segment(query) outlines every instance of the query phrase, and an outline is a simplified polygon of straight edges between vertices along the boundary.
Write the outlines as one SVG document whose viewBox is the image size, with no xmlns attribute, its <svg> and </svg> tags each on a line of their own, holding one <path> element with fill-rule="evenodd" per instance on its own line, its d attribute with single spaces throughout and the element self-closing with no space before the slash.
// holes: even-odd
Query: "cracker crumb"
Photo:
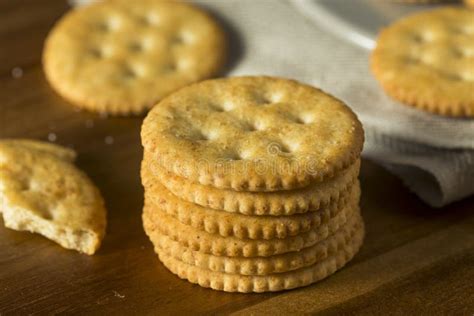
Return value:
<svg viewBox="0 0 474 316">
<path fill-rule="evenodd" d="M 114 138 L 111 136 L 106 136 L 104 140 L 107 145 L 112 145 L 114 142 Z"/>
<path fill-rule="evenodd" d="M 53 142 L 55 142 L 57 139 L 57 135 L 54 133 L 49 133 L 48 136 L 48 141 Z"/>
<path fill-rule="evenodd" d="M 114 290 L 113 289 L 114 296 L 120 298 L 120 299 L 124 299 L 125 297 L 125 295 L 119 293 L 118 291 Z"/>
<path fill-rule="evenodd" d="M 23 73 L 23 69 L 19 67 L 15 67 L 11 70 L 11 74 L 14 79 L 18 79 L 22 77 L 24 72 Z"/>
</svg>

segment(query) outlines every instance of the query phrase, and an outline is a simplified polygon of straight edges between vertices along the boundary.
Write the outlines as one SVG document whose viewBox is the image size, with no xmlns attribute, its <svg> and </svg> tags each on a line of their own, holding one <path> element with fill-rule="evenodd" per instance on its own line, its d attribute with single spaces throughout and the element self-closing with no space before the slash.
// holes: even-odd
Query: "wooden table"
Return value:
<svg viewBox="0 0 474 316">
<path fill-rule="evenodd" d="M 76 110 L 52 91 L 45 81 L 40 62 L 43 40 L 56 19 L 68 9 L 66 2 L 55 0 L 0 0 L 0 137 L 26 137 L 40 139 L 55 139 L 57 143 L 74 147 L 79 153 L 78 165 L 89 174 L 101 189 L 108 204 L 108 232 L 100 251 L 91 257 L 63 249 L 38 235 L 10 230 L 0 226 L 0 315 L 17 314 L 73 312 L 158 314 L 225 313 L 281 314 L 319 312 L 326 314 L 474 314 L 474 197 L 438 210 L 429 208 L 405 188 L 399 180 L 371 162 L 364 159 L 361 176 L 363 192 L 361 205 L 367 228 L 366 241 L 361 251 L 348 266 L 325 281 L 303 289 L 272 294 L 229 294 L 202 288 L 179 279 L 167 271 L 159 262 L 141 227 L 142 190 L 139 179 L 139 166 L 142 154 L 139 135 L 142 118 L 106 118 Z"/>
</svg>

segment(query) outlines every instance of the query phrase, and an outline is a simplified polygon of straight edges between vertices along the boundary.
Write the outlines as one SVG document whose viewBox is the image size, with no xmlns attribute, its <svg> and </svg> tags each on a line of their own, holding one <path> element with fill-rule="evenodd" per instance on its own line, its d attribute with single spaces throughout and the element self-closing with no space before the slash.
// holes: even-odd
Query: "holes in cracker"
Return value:
<svg viewBox="0 0 474 316">
<path fill-rule="evenodd" d="M 17 182 L 20 184 L 20 190 L 23 191 L 30 191 L 32 189 L 33 183 L 29 181 L 21 181 Z"/>
<path fill-rule="evenodd" d="M 459 48 L 453 48 L 452 51 L 452 55 L 456 58 L 462 58 L 466 57 L 465 51 L 463 49 Z"/>
<path fill-rule="evenodd" d="M 248 132 L 252 132 L 257 131 L 256 127 L 252 124 L 246 124 L 244 125 L 243 126 L 243 130 L 247 131 Z"/>
<path fill-rule="evenodd" d="M 244 150 L 238 153 L 237 154 L 237 159 L 233 159 L 236 160 L 242 160 L 251 159 L 253 155 L 254 154 L 250 151 L 248 150 Z"/>
<path fill-rule="evenodd" d="M 255 102 L 258 104 L 263 105 L 269 105 L 274 104 L 280 102 L 283 98 L 283 94 L 278 92 L 270 92 L 272 93 L 258 94 L 254 95 Z"/>
<path fill-rule="evenodd" d="M 107 33 L 108 32 L 114 31 L 119 29 L 121 25 L 121 19 L 120 19 L 116 17 L 110 17 L 107 19 L 102 21 L 97 24 L 97 28 L 99 31 Z"/>
<path fill-rule="evenodd" d="M 241 122 L 242 131 L 243 130 L 247 132 L 252 132 L 261 131 L 265 129 L 265 127 L 263 123 L 259 121 L 252 122 L 244 121 L 245 122 Z"/>
<path fill-rule="evenodd" d="M 149 13 L 145 15 L 144 15 L 139 18 L 140 23 L 145 26 L 158 26 L 160 23 L 160 18 L 158 14 L 154 13 Z"/>
<path fill-rule="evenodd" d="M 98 45 L 94 47 L 92 47 L 88 50 L 88 54 L 94 58 L 99 59 L 107 58 L 112 56 L 114 55 L 116 51 L 114 47 L 110 45 L 106 44 L 104 45 Z"/>
<path fill-rule="evenodd" d="M 225 111 L 224 108 L 219 105 L 215 104 L 210 104 L 208 105 L 210 110 L 214 112 L 223 112 Z"/>
<path fill-rule="evenodd" d="M 89 55 L 95 58 L 99 59 L 104 57 L 104 51 L 102 49 L 98 48 L 91 48 L 88 53 L 89 53 Z"/>
<path fill-rule="evenodd" d="M 109 26 L 107 22 L 102 22 L 97 25 L 97 29 L 102 32 L 109 32 L 110 30 Z"/>
<path fill-rule="evenodd" d="M 209 107 L 211 111 L 218 112 L 226 112 L 230 111 L 234 109 L 234 107 L 233 103 L 229 101 L 226 101 L 220 104 L 213 103 L 215 104 L 209 104 Z"/>
<path fill-rule="evenodd" d="M 469 58 L 474 57 L 474 48 L 464 47 L 457 47 L 453 48 L 453 55 L 457 58 Z"/>
<path fill-rule="evenodd" d="M 286 154 L 292 153 L 293 151 L 293 149 L 289 146 L 288 146 L 285 144 L 281 143 L 280 145 L 280 149 L 281 153 Z"/>
<path fill-rule="evenodd" d="M 470 35 L 474 34 L 474 26 L 468 25 L 457 25 L 457 26 L 451 28 L 452 33 L 459 35 Z"/>
<path fill-rule="evenodd" d="M 223 112 L 229 112 L 236 108 L 235 107 L 234 103 L 231 101 L 224 101 L 224 102 L 219 104 L 213 103 L 215 104 L 209 104 L 209 107 L 211 111 L 220 113 Z"/>
<path fill-rule="evenodd" d="M 472 71 L 465 71 L 459 74 L 460 80 L 464 81 L 468 81 L 473 82 L 474 80 L 474 72 Z"/>
<path fill-rule="evenodd" d="M 313 123 L 314 119 L 311 115 L 307 114 L 302 114 L 300 115 L 292 118 L 295 123 L 300 124 L 309 124 Z"/>
<path fill-rule="evenodd" d="M 245 158 L 239 153 L 235 151 L 229 151 L 225 153 L 223 158 L 226 160 L 235 161 L 241 160 Z"/>
<path fill-rule="evenodd" d="M 200 133 L 202 134 L 202 138 L 203 140 L 207 140 L 211 141 L 215 140 L 219 138 L 220 134 L 218 130 L 211 130 L 209 131 Z"/>
<path fill-rule="evenodd" d="M 194 41 L 194 35 L 192 32 L 186 31 L 182 31 L 178 33 L 173 37 L 171 39 L 171 44 L 175 45 L 190 44 Z"/>
<path fill-rule="evenodd" d="M 415 65 L 421 63 L 422 63 L 422 59 L 418 56 L 408 55 L 410 56 L 406 56 L 402 59 L 406 62 L 404 63 Z"/>
<path fill-rule="evenodd" d="M 255 97 L 256 103 L 262 105 L 268 105 L 272 103 L 271 99 L 265 95 L 259 95 Z"/>
<path fill-rule="evenodd" d="M 141 42 L 135 41 L 133 42 L 132 42 L 128 45 L 129 51 L 134 52 L 140 52 L 144 50 L 144 46 Z"/>
<path fill-rule="evenodd" d="M 226 112 L 231 111 L 235 108 L 235 104 L 231 101 L 225 101 L 221 104 L 221 108 Z"/>
<path fill-rule="evenodd" d="M 419 44 L 422 44 L 427 43 L 433 41 L 434 37 L 433 33 L 425 31 L 426 32 L 420 32 L 413 35 L 413 41 Z"/>
<path fill-rule="evenodd" d="M 282 101 L 284 96 L 283 95 L 283 94 L 279 92 L 275 92 L 271 94 L 270 94 L 269 98 L 268 98 L 271 103 L 278 103 Z"/>
<path fill-rule="evenodd" d="M 209 138 L 206 134 L 202 133 L 199 131 L 194 131 L 193 135 L 190 138 L 191 140 L 196 141 L 208 141 L 209 139 Z"/>
<path fill-rule="evenodd" d="M 446 79 L 446 80 L 453 81 L 462 81 L 463 79 L 462 75 L 457 73 L 441 73 L 440 75 Z"/>
<path fill-rule="evenodd" d="M 161 72 L 167 74 L 175 73 L 177 70 L 177 65 L 173 63 L 168 63 L 161 68 Z"/>
<path fill-rule="evenodd" d="M 130 80 L 136 78 L 138 74 L 137 74 L 136 70 L 131 67 L 125 67 L 122 74 L 125 79 Z"/>
<path fill-rule="evenodd" d="M 444 77 L 447 80 L 456 82 L 469 81 L 474 81 L 474 72 L 464 71 L 465 72 L 451 73 L 440 73 L 440 76 Z"/>
<path fill-rule="evenodd" d="M 173 37 L 172 37 L 170 41 L 172 45 L 180 45 L 185 43 L 185 40 L 181 34 L 177 34 Z"/>
</svg>

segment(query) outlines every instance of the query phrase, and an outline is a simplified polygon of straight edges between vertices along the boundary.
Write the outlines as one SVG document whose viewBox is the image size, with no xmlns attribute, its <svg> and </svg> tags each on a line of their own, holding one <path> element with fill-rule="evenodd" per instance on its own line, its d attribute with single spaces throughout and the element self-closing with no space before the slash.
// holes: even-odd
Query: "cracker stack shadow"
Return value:
<svg viewBox="0 0 474 316">
<path fill-rule="evenodd" d="M 161 261 L 169 270 L 182 278 L 205 287 L 231 292 L 260 292 L 285 290 L 308 285 L 325 278 L 344 266 L 360 249 L 364 236 L 364 225 L 359 210 L 360 188 L 358 178 L 363 140 L 363 130 L 355 115 L 340 101 L 315 88 L 290 80 L 266 77 L 240 77 L 206 81 L 182 89 L 160 103 L 149 113 L 142 127 L 142 142 L 145 148 L 141 172 L 145 193 L 143 216 L 144 229 L 150 238 Z"/>
</svg>

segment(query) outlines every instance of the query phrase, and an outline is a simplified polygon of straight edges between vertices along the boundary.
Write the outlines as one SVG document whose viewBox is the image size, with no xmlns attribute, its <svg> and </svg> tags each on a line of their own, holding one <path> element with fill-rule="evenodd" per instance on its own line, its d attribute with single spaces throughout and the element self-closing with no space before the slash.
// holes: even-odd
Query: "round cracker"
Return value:
<svg viewBox="0 0 474 316">
<path fill-rule="evenodd" d="M 363 235 L 363 231 L 360 222 L 354 222 L 349 225 L 345 225 L 338 231 L 324 240 L 319 242 L 314 245 L 297 252 L 293 252 L 267 257 L 256 257 L 252 258 L 238 257 L 215 256 L 191 250 L 183 246 L 179 243 L 156 231 L 151 234 L 150 238 L 155 247 L 156 252 L 163 252 L 172 257 L 185 263 L 213 271 L 245 275 L 264 275 L 292 271 L 312 265 L 325 259 L 345 248 Z"/>
<path fill-rule="evenodd" d="M 221 70 L 225 62 L 226 44 L 224 33 L 214 19 L 198 8 L 189 4 L 171 1 L 142 0 L 138 1 L 112 0 L 96 3 L 75 9 L 66 14 L 55 26 L 47 38 L 44 49 L 43 61 L 46 77 L 54 89 L 62 96 L 77 106 L 93 111 L 121 115 L 140 113 L 150 108 L 170 93 L 193 82 L 214 76 Z"/>
<path fill-rule="evenodd" d="M 328 179 L 355 162 L 359 158 L 363 143 L 363 129 L 356 116 L 344 103 L 316 88 L 291 80 L 268 77 L 236 77 L 204 81 L 181 89 L 164 100 L 148 114 L 142 127 L 142 142 L 146 150 L 153 155 L 155 163 L 166 170 L 190 181 L 223 189 L 233 189 L 239 191 L 271 191 L 295 189 Z"/>
<path fill-rule="evenodd" d="M 151 204 L 149 200 L 145 199 L 145 204 L 143 214 L 143 223 L 145 230 L 149 236 L 153 231 L 157 230 L 162 234 L 166 235 L 191 250 L 218 256 L 241 257 L 254 257 L 259 256 L 266 257 L 293 251 L 297 251 L 311 246 L 333 234 L 349 221 L 354 220 L 354 218 L 360 214 L 359 206 L 354 203 L 349 204 L 335 216 L 326 223 L 320 225 L 315 229 L 309 231 L 296 236 L 292 236 L 284 239 L 259 240 L 245 239 L 241 239 L 233 236 L 225 237 L 215 234 L 211 234 L 207 232 L 182 223 L 178 220 L 169 215 L 159 206 Z"/>
<path fill-rule="evenodd" d="M 401 19 L 385 29 L 381 32 L 377 41 L 377 45 L 371 56 L 371 67 L 375 76 L 386 92 L 394 98 L 407 104 L 433 113 L 450 116 L 474 116 L 474 11 L 451 6 L 439 9 L 426 11 Z"/>
<path fill-rule="evenodd" d="M 191 182 L 159 167 L 159 165 L 154 164 L 149 154 L 145 152 L 144 159 L 142 163 L 142 173 L 146 173 L 142 178 L 144 186 L 151 186 L 154 182 L 158 181 L 176 196 L 183 200 L 209 208 L 247 215 L 270 215 L 275 216 L 299 214 L 326 208 L 333 208 L 335 204 L 340 204 L 340 200 L 346 198 L 358 178 L 360 167 L 360 158 L 352 165 L 326 181 L 313 184 L 301 189 L 270 192 L 256 192 L 238 191 L 227 189 L 220 189 Z"/>
<path fill-rule="evenodd" d="M 72 149 L 64 147 L 48 142 L 44 142 L 35 140 L 25 139 L 0 139 L 0 146 L 4 146 L 6 145 L 11 148 L 18 147 L 21 151 L 21 148 L 28 150 L 39 151 L 53 155 L 60 159 L 73 163 L 77 157 L 77 153 Z"/>
<path fill-rule="evenodd" d="M 348 205 L 353 205 L 359 203 L 360 193 L 360 186 L 358 182 L 351 187 L 347 195 L 336 201 L 330 205 L 317 211 L 288 216 L 267 216 L 245 215 L 207 208 L 180 199 L 170 192 L 159 182 L 153 182 L 145 181 L 146 198 L 154 208 L 158 207 L 169 215 L 178 220 L 182 223 L 207 232 L 211 234 L 217 234 L 224 237 L 233 236 L 242 239 L 264 239 L 268 240 L 277 238 L 281 239 L 300 234 L 315 229 L 320 225 L 326 223 Z"/>
</svg>

